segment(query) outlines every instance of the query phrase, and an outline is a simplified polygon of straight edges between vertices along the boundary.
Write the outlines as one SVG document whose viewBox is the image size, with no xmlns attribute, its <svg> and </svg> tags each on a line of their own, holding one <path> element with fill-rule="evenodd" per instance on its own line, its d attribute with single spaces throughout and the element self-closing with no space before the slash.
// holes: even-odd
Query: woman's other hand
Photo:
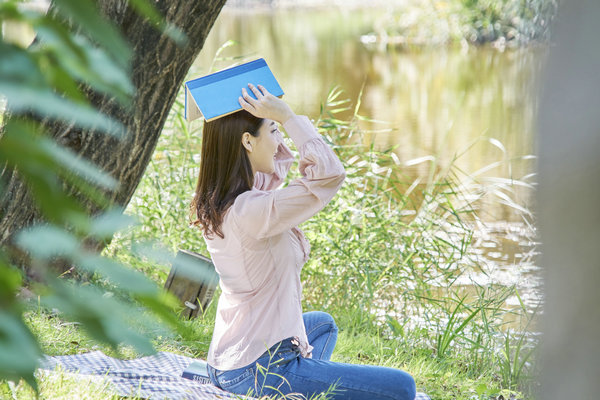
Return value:
<svg viewBox="0 0 600 400">
<path fill-rule="evenodd" d="M 268 92 L 267 89 L 260 85 L 255 86 L 248 83 L 248 87 L 256 97 L 256 100 L 249 94 L 246 88 L 242 88 L 242 96 L 240 96 L 238 100 L 242 108 L 258 118 L 264 118 L 273 120 L 281 124 L 283 124 L 295 115 L 294 113 L 286 102 Z"/>
</svg>

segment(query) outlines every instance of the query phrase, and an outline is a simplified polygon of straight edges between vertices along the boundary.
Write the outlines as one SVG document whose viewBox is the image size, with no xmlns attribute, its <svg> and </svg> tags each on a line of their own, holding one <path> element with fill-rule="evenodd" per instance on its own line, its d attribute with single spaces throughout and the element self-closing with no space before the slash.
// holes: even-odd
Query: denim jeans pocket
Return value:
<svg viewBox="0 0 600 400">
<path fill-rule="evenodd" d="M 281 366 L 286 364 L 295 359 L 300 353 L 299 349 L 294 344 L 290 343 L 290 339 L 286 339 L 280 343 L 275 345 L 261 356 L 256 362 L 257 363 L 264 367 L 271 366 Z"/>
<path fill-rule="evenodd" d="M 244 368 L 228 371 L 218 371 L 216 374 L 216 378 L 219 384 L 224 390 L 229 391 L 241 393 L 245 394 L 248 388 L 253 387 L 254 375 L 254 368 Z M 247 386 L 247 389 L 238 390 L 241 388 L 236 388 L 236 386 Z"/>
<path fill-rule="evenodd" d="M 296 358 L 298 354 L 298 352 L 292 349 L 285 349 L 269 356 L 268 359 L 269 359 L 271 363 L 279 364 L 280 363 L 286 363 Z"/>
</svg>

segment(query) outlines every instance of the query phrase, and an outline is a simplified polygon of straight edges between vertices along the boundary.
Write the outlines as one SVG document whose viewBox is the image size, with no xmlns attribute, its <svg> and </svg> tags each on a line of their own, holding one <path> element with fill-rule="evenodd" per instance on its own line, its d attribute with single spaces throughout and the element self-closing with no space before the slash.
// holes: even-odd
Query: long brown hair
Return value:
<svg viewBox="0 0 600 400">
<path fill-rule="evenodd" d="M 200 169 L 195 195 L 190 206 L 190 218 L 193 225 L 201 227 L 208 238 L 215 234 L 222 238 L 224 237 L 221 227 L 225 211 L 231 206 L 238 195 L 252 188 L 254 179 L 251 164 L 241 140 L 243 132 L 248 132 L 257 138 L 263 119 L 254 116 L 245 110 L 237 112 L 210 122 L 205 122 L 203 127 Z"/>
</svg>

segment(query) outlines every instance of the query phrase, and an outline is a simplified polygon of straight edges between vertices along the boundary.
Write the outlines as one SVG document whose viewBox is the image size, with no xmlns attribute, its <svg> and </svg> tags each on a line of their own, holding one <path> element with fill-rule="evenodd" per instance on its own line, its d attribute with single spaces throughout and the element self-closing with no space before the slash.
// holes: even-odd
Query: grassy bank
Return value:
<svg viewBox="0 0 600 400">
<path fill-rule="evenodd" d="M 365 40 L 376 41 L 387 45 L 412 46 L 430 45 L 460 42 L 478 44 L 494 42 L 498 47 L 527 45 L 533 42 L 544 42 L 550 40 L 550 25 L 557 13 L 557 0 L 452 0 L 414 1 L 410 0 L 393 8 L 393 12 L 386 14 L 375 25 L 372 35 L 367 36 Z"/>
<path fill-rule="evenodd" d="M 323 310 L 333 315 L 340 328 L 339 342 L 333 357 L 336 361 L 394 366 L 409 371 L 416 379 L 418 388 L 436 400 L 457 399 L 489 400 L 514 395 L 520 399 L 530 399 L 535 365 L 532 353 L 537 341 L 528 333 L 528 325 L 535 315 L 529 307 L 506 308 L 505 299 L 518 293 L 515 287 L 496 284 L 465 287 L 461 282 L 480 266 L 472 247 L 478 200 L 486 193 L 474 177 L 457 170 L 453 165 L 438 165 L 433 157 L 421 161 L 429 164 L 429 176 L 414 178 L 405 173 L 409 162 L 400 162 L 391 151 L 377 151 L 371 147 L 356 144 L 363 133 L 357 127 L 358 114 L 350 121 L 337 120 L 335 111 L 351 106 L 335 91 L 327 100 L 317 124 L 345 163 L 348 178 L 339 194 L 319 215 L 301 226 L 312 244 L 312 258 L 303 270 L 305 310 Z M 181 248 L 205 253 L 205 245 L 198 231 L 187 226 L 189 201 L 195 184 L 200 146 L 200 125 L 184 123 L 181 103 L 175 105 L 154 156 L 127 210 L 140 221 L 137 227 L 119 233 L 105 252 L 141 271 L 162 286 L 169 271 L 147 252 L 134 249 L 160 249 L 172 254 Z M 136 357 L 131 349 L 124 347 L 119 355 L 109 348 L 96 345 L 75 324 L 65 322 L 58 316 L 33 304 L 27 315 L 27 323 L 40 338 L 45 353 L 52 355 L 80 353 L 100 349 L 113 356 Z M 184 335 L 150 332 L 157 350 L 173 352 L 193 357 L 205 357 L 212 332 L 216 305 L 213 300 L 202 318 L 186 323 L 187 329 Z M 97 383 L 83 384 L 66 375 L 40 377 L 42 398 L 70 398 L 105 399 L 107 395 Z M 24 384 L 14 385 L 2 381 L 0 389 L 1 398 L 29 398 L 34 394 Z M 508 330 L 505 325 L 507 320 L 520 322 Z"/>
</svg>

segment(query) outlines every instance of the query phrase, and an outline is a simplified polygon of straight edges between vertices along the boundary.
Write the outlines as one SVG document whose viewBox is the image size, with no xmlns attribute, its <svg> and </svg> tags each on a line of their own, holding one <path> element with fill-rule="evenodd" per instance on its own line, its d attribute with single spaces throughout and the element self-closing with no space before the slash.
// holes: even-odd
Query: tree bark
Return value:
<svg viewBox="0 0 600 400">
<path fill-rule="evenodd" d="M 202 48 L 207 36 L 226 0 L 174 0 L 153 2 L 167 21 L 175 25 L 187 35 L 187 45 L 179 46 L 133 11 L 124 0 L 98 0 L 98 5 L 102 13 L 119 28 L 133 50 L 132 80 L 136 89 L 131 109 L 126 109 L 112 99 L 87 90 L 86 94 L 93 107 L 121 122 L 129 132 L 125 139 L 116 139 L 108 135 L 90 130 L 84 130 L 60 123 L 45 122 L 50 136 L 59 143 L 96 164 L 99 168 L 113 176 L 120 184 L 116 190 L 106 193 L 112 204 L 125 207 L 131 198 L 149 162 L 172 105 L 190 67 Z M 12 234 L 43 219 L 33 203 L 27 187 L 19 178 L 18 173 L 9 169 L 2 169 L 0 173 L 0 180 L 6 182 L 0 197 L 0 246 L 9 245 Z M 90 216 L 100 211 L 94 203 L 84 198 L 83 203 Z M 83 199 L 73 188 L 67 188 L 73 195 Z"/>
</svg>

